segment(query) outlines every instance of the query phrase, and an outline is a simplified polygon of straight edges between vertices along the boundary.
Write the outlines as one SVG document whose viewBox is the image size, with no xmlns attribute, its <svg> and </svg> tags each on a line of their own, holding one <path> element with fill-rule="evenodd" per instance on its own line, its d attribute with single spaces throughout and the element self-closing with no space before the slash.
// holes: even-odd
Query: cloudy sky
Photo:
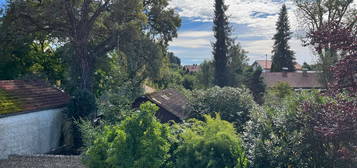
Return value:
<svg viewBox="0 0 357 168">
<path fill-rule="evenodd" d="M 230 17 L 230 21 L 234 29 L 233 35 L 248 53 L 250 62 L 260 59 L 265 59 L 267 54 L 270 60 L 273 42 L 272 38 L 275 32 L 275 24 L 277 20 L 279 11 L 284 3 L 287 5 L 291 31 L 297 32 L 301 29 L 296 18 L 296 7 L 291 1 L 277 0 L 226 0 L 226 4 L 229 5 L 228 14 Z M 170 50 L 176 55 L 181 58 L 183 64 L 198 64 L 205 60 L 212 59 L 212 53 L 211 43 L 214 42 L 212 30 L 213 6 L 214 0 L 171 0 L 170 7 L 175 8 L 182 18 L 182 25 L 178 34 L 178 38 L 171 42 Z M 291 48 L 295 51 L 295 55 L 297 62 L 301 63 L 305 62 L 312 63 L 316 62 L 316 58 L 313 53 L 310 47 L 302 47 L 301 40 L 298 38 L 301 37 L 301 33 L 294 33 L 293 38 L 290 42 Z"/>
<path fill-rule="evenodd" d="M 267 53 L 270 60 L 273 41 L 272 38 L 275 32 L 275 25 L 279 11 L 283 3 L 287 4 L 291 28 L 293 32 L 299 32 L 300 28 L 297 20 L 295 16 L 296 8 L 294 4 L 290 1 L 284 0 L 226 0 L 226 4 L 229 5 L 228 15 L 230 16 L 230 21 L 234 29 L 233 35 L 248 53 L 251 62 L 260 59 L 265 59 Z M 183 64 L 198 64 L 206 60 L 212 59 L 212 54 L 211 43 L 214 42 L 212 30 L 213 6 L 213 0 L 170 0 L 170 7 L 175 9 L 179 13 L 182 18 L 182 25 L 179 31 L 177 39 L 170 43 L 170 51 L 174 52 L 181 59 Z M 302 47 L 301 42 L 299 39 L 300 34 L 294 33 L 293 38 L 290 42 L 291 48 L 295 51 L 295 55 L 297 62 L 301 63 L 305 62 L 312 63 L 316 62 L 316 58 L 313 54 L 311 48 L 307 47 Z M 0 0 L 0 6 L 6 1 Z"/>
</svg>

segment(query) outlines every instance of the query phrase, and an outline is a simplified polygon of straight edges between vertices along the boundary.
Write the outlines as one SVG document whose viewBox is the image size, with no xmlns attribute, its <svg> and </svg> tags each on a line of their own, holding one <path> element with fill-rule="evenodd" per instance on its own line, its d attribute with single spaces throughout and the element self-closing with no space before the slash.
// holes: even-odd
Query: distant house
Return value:
<svg viewBox="0 0 357 168">
<path fill-rule="evenodd" d="M 61 129 L 63 121 L 63 111 L 70 99 L 68 95 L 61 91 L 44 83 L 36 81 L 10 80 L 4 80 L 0 82 L 0 159 L 6 158 L 10 155 L 17 154 L 40 154 L 47 153 L 59 147 L 61 133 Z"/>
<path fill-rule="evenodd" d="M 176 122 L 180 122 L 187 118 L 187 116 L 185 113 L 185 108 L 187 104 L 187 101 L 186 97 L 177 91 L 173 89 L 167 89 L 165 90 L 164 90 L 145 95 L 141 97 L 137 98 L 133 104 L 133 107 L 138 108 L 141 104 L 146 102 L 149 101 L 155 104 L 159 107 L 159 111 L 155 114 L 158 119 L 162 122 L 167 122 L 171 120 L 175 121 Z"/>
<path fill-rule="evenodd" d="M 201 70 L 199 65 L 195 64 L 191 65 L 186 65 L 184 66 L 184 70 L 185 70 L 191 73 L 198 72 Z"/>
<path fill-rule="evenodd" d="M 263 69 L 263 72 L 269 72 L 271 71 L 272 61 L 270 60 L 256 60 L 253 64 L 252 66 L 255 68 L 260 67 Z M 300 64 L 296 63 L 295 65 L 295 69 L 298 71 L 302 71 L 302 66 Z"/>
<path fill-rule="evenodd" d="M 319 79 L 319 73 L 314 71 L 303 71 L 299 72 L 263 72 L 262 74 L 263 80 L 267 87 L 272 87 L 276 85 L 277 83 L 281 82 L 285 82 L 289 84 L 292 88 L 297 89 L 320 89 L 324 88 Z"/>
</svg>

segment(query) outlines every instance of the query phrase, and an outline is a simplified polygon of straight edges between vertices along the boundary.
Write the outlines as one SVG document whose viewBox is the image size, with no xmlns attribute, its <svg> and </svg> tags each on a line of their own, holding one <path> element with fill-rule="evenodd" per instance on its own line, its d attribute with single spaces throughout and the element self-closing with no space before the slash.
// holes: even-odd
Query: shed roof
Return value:
<svg viewBox="0 0 357 168">
<path fill-rule="evenodd" d="M 43 82 L 37 81 L 11 80 L 0 80 L 0 91 L 2 94 L 2 98 L 0 98 L 0 114 L 7 114 L 20 112 L 33 111 L 43 110 L 63 107 L 70 101 L 70 97 L 62 91 L 48 85 Z M 15 104 L 16 108 L 10 106 Z"/>
<path fill-rule="evenodd" d="M 148 94 L 146 97 L 156 104 L 162 108 L 163 108 L 170 112 L 182 120 L 186 119 L 187 117 L 187 115 L 185 113 L 185 108 L 187 104 L 187 98 L 183 95 L 174 89 L 168 89 L 164 90 L 152 93 L 153 94 Z"/>
<path fill-rule="evenodd" d="M 262 75 L 263 79 L 265 83 L 268 87 L 272 87 L 276 85 L 279 82 L 284 82 L 288 83 L 291 87 L 296 88 L 323 88 L 323 86 L 320 81 L 319 78 L 319 73 L 317 72 L 308 72 L 304 77 L 303 72 L 286 72 L 286 76 L 284 76 L 284 72 L 263 72 Z"/>
</svg>

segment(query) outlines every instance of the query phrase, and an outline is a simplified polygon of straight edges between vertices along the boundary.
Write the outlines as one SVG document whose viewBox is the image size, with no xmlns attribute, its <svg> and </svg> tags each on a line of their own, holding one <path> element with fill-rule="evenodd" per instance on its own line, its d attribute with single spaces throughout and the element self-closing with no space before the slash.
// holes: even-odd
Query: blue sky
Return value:
<svg viewBox="0 0 357 168">
<path fill-rule="evenodd" d="M 275 32 L 275 24 L 280 10 L 283 3 L 287 4 L 289 18 L 291 29 L 294 32 L 293 37 L 290 41 L 290 46 L 295 53 L 296 61 L 302 64 L 303 62 L 316 63 L 316 58 L 313 53 L 311 47 L 303 47 L 300 38 L 303 35 L 295 32 L 302 32 L 296 16 L 296 7 L 291 1 L 277 0 L 226 0 L 226 4 L 230 5 L 227 12 L 230 17 L 230 21 L 234 29 L 233 37 L 236 38 L 243 48 L 248 51 L 248 56 L 251 62 L 261 59 L 265 59 L 267 54 L 269 60 L 271 57 L 271 53 L 273 42 L 272 38 Z M 183 64 L 198 64 L 206 60 L 212 59 L 212 51 L 211 44 L 214 40 L 212 30 L 213 6 L 213 0 L 171 0 L 170 7 L 175 8 L 182 18 L 182 26 L 179 31 L 178 36 L 174 41 L 170 43 L 170 51 L 174 52 L 181 59 Z"/>
<path fill-rule="evenodd" d="M 267 53 L 270 60 L 273 42 L 272 38 L 275 32 L 275 25 L 279 11 L 283 3 L 287 4 L 291 28 L 293 32 L 302 32 L 295 15 L 296 7 L 291 1 L 277 0 L 225 0 L 229 7 L 228 14 L 230 17 L 230 21 L 234 29 L 233 37 L 241 44 L 244 49 L 248 51 L 248 56 L 251 62 L 260 59 L 265 59 Z M 175 9 L 179 13 L 182 18 L 182 25 L 179 31 L 178 36 L 170 45 L 169 50 L 175 53 L 181 60 L 183 64 L 198 64 L 206 60 L 212 59 L 212 54 L 211 43 L 214 42 L 212 29 L 213 7 L 213 0 L 170 0 L 170 7 Z M 302 47 L 301 41 L 298 37 L 302 34 L 294 33 L 293 38 L 290 42 L 291 47 L 295 52 L 296 61 L 300 63 L 306 62 L 311 63 L 315 63 L 316 59 L 310 47 Z M 0 6 L 4 6 L 5 0 L 0 0 Z"/>
</svg>

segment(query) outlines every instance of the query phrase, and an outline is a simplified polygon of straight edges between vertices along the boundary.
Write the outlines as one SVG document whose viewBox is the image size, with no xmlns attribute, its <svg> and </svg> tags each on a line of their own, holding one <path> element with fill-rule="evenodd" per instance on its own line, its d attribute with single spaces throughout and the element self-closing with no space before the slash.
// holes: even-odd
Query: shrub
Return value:
<svg viewBox="0 0 357 168">
<path fill-rule="evenodd" d="M 215 87 L 205 90 L 194 90 L 189 97 L 190 100 L 187 108 L 187 112 L 192 117 L 200 119 L 203 119 L 203 115 L 208 114 L 212 116 L 217 112 L 221 114 L 222 119 L 230 122 L 234 124 L 238 131 L 242 133 L 244 124 L 249 120 L 249 115 L 252 111 L 257 109 L 258 107 L 247 89 L 227 87 L 224 88 Z"/>
<path fill-rule="evenodd" d="M 205 122 L 195 120 L 191 121 L 194 122 L 187 128 L 184 131 L 180 136 L 182 139 L 182 141 L 175 152 L 176 164 L 175 168 L 189 168 L 193 167 L 198 168 L 225 168 L 227 167 L 244 168 L 248 167 L 248 161 L 244 153 L 241 141 L 234 128 L 233 124 L 230 123 L 221 119 L 218 114 L 215 119 L 208 115 L 204 115 Z"/>
<path fill-rule="evenodd" d="M 279 103 L 266 104 L 264 110 L 254 111 L 251 115 L 251 120 L 247 123 L 246 130 L 244 134 L 245 145 L 248 149 L 248 155 L 253 167 L 257 168 L 282 167 L 326 167 L 324 153 L 325 152 L 323 144 L 321 140 L 314 130 L 314 127 L 311 123 L 312 113 L 308 115 L 302 111 L 301 103 L 305 101 L 308 102 L 313 102 L 317 104 L 323 104 L 331 100 L 330 98 L 322 96 L 317 91 L 312 91 L 310 92 L 294 93 L 280 100 Z"/>
<path fill-rule="evenodd" d="M 140 111 L 128 117 L 119 124 L 114 126 L 106 125 L 102 131 L 97 135 L 93 135 L 96 137 L 92 145 L 87 148 L 84 158 L 84 163 L 89 167 L 94 167 L 92 168 L 101 167 L 126 168 L 158 168 L 168 159 L 168 152 L 170 148 L 170 144 L 168 140 L 170 135 L 167 125 L 161 123 L 155 118 L 154 113 L 158 110 L 157 106 L 150 103 L 145 103 L 140 106 Z"/>
</svg>

